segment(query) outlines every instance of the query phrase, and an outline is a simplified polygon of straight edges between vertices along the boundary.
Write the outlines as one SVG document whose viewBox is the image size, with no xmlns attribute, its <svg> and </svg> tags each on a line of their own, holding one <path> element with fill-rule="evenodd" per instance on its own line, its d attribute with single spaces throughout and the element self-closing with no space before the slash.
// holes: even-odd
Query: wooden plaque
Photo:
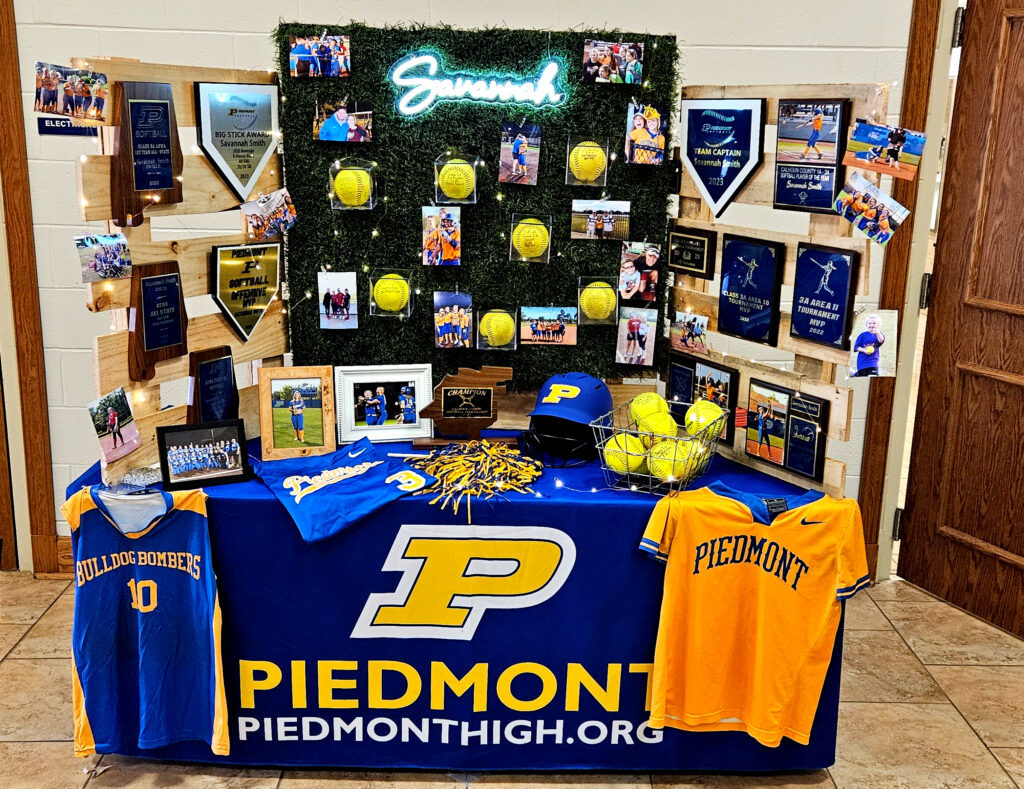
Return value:
<svg viewBox="0 0 1024 789">
<path fill-rule="evenodd" d="M 147 381 L 155 376 L 155 363 L 188 354 L 187 334 L 188 320 L 185 309 L 183 285 L 177 261 L 164 261 L 133 267 L 130 300 L 129 319 L 128 372 L 131 381 Z"/>
<path fill-rule="evenodd" d="M 223 345 L 199 351 L 194 351 L 189 354 L 189 368 L 188 395 L 186 424 L 194 424 L 238 419 L 239 411 L 239 398 L 234 373 L 234 363 L 229 345 Z"/>
<path fill-rule="evenodd" d="M 143 212 L 149 205 L 181 203 L 183 199 L 180 177 L 183 169 L 183 157 L 179 140 L 171 85 L 166 83 L 130 82 L 114 82 L 112 99 L 114 118 L 114 152 L 110 174 L 110 191 L 113 223 L 118 227 L 139 226 L 144 220 Z"/>
<path fill-rule="evenodd" d="M 449 374 L 435 387 L 433 402 L 419 412 L 420 417 L 433 419 L 435 434 L 440 437 L 464 436 L 471 440 L 480 440 L 482 430 L 497 422 L 497 412 L 494 402 L 496 396 L 505 394 L 506 388 L 503 382 L 512 379 L 512 367 L 483 367 L 480 371 L 461 367 L 456 374 Z M 413 446 L 427 446 L 450 442 L 446 440 L 428 439 L 416 439 Z"/>
<path fill-rule="evenodd" d="M 263 461 L 330 454 L 336 449 L 334 367 L 323 366 L 259 368 L 259 415 L 262 457 Z M 302 410 L 296 412 L 290 405 L 297 389 Z"/>
</svg>

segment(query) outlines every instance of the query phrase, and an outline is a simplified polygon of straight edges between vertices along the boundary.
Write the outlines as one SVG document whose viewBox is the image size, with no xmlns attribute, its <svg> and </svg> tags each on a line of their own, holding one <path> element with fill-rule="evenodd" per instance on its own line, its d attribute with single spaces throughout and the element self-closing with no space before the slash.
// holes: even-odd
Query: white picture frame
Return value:
<svg viewBox="0 0 1024 789">
<path fill-rule="evenodd" d="M 433 401 L 432 364 L 427 364 L 396 365 L 339 366 L 334 368 L 338 444 L 347 444 L 366 436 L 375 442 L 406 441 L 418 438 L 431 438 L 433 429 L 432 420 L 420 417 L 419 412 Z M 403 409 L 400 400 L 402 387 L 410 388 L 414 403 L 413 409 Z M 380 396 L 380 389 L 384 389 L 384 404 L 374 404 L 364 397 L 366 391 L 370 391 L 372 400 Z M 400 419 L 408 417 L 410 410 L 415 412 L 415 424 L 403 423 Z M 382 409 L 384 414 L 383 420 L 371 426 L 370 420 L 379 420 Z"/>
</svg>

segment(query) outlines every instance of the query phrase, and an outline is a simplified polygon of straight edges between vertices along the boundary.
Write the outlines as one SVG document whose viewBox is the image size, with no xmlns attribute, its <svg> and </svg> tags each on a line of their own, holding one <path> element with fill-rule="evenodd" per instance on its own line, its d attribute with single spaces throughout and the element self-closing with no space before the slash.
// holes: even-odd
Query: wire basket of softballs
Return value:
<svg viewBox="0 0 1024 789">
<path fill-rule="evenodd" d="M 725 430 L 729 413 L 713 402 L 701 400 L 691 404 L 672 403 L 678 414 L 685 405 L 683 423 L 677 423 L 666 400 L 653 392 L 646 392 L 619 406 L 591 423 L 607 486 L 665 494 L 686 489 L 707 470 L 719 439 Z"/>
</svg>

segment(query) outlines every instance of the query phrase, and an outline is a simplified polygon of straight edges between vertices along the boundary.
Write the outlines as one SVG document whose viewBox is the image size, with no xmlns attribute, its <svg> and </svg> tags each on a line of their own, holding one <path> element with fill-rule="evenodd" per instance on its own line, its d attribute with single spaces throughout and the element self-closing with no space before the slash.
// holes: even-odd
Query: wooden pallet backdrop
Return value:
<svg viewBox="0 0 1024 789">
<path fill-rule="evenodd" d="M 185 153 L 182 177 L 183 203 L 150 205 L 145 211 L 146 218 L 138 227 L 118 228 L 111 224 L 110 180 L 113 118 L 100 127 L 101 154 L 83 157 L 77 168 L 82 215 L 86 221 L 108 221 L 106 233 L 125 233 L 135 267 L 173 259 L 179 265 L 185 298 L 210 294 L 210 254 L 212 246 L 244 244 L 249 240 L 238 206 L 238 200 L 203 154 Z M 154 379 L 140 383 L 129 380 L 127 314 L 131 279 L 89 283 L 86 287 L 86 307 L 93 312 L 110 311 L 113 331 L 93 339 L 94 373 L 97 397 L 122 385 L 130 396 L 143 447 L 102 469 L 105 482 L 117 480 L 128 469 L 157 462 L 156 427 L 185 423 L 185 404 L 164 408 L 159 385 L 188 377 L 188 356 L 157 363 Z M 264 71 L 248 71 L 155 64 L 116 58 L 77 58 L 72 63 L 107 74 L 111 81 L 146 81 L 171 83 L 179 129 L 195 126 L 194 82 L 272 83 L 277 75 Z M 188 346 L 193 351 L 229 344 L 235 363 L 256 362 L 266 366 L 280 365 L 288 344 L 282 301 L 276 298 L 248 341 L 242 342 L 220 312 L 189 319 Z M 238 214 L 238 233 L 180 240 L 152 240 L 149 216 L 191 215 L 231 210 Z M 240 415 L 245 421 L 248 438 L 259 434 L 257 385 L 239 376 Z M 253 197 L 282 187 L 280 158 L 275 154 L 259 179 Z"/>
<path fill-rule="evenodd" d="M 853 398 L 853 390 L 835 385 L 837 366 L 846 364 L 850 354 L 789 336 L 790 312 L 782 310 L 777 348 L 794 354 L 794 371 L 711 350 L 710 359 L 740 371 L 737 408 L 745 407 L 751 377 L 828 400 L 831 404 L 827 436 L 836 441 L 849 441 Z M 783 283 L 793 285 L 798 243 L 808 242 L 860 252 L 860 266 L 855 288 L 858 295 L 869 295 L 871 241 L 853 233 L 851 224 L 837 215 L 809 214 L 808 234 L 787 233 L 718 222 L 702 199 L 695 184 L 684 169 L 677 226 L 745 235 L 785 244 L 786 254 Z M 852 99 L 851 118 L 861 117 L 885 121 L 888 99 L 887 84 L 820 84 L 796 85 L 688 86 L 681 91 L 684 98 L 767 98 L 766 125 L 778 125 L 778 99 Z M 744 450 L 745 430 L 736 430 L 732 447 L 721 445 L 719 451 L 732 459 L 804 487 L 816 487 L 837 498 L 845 495 L 846 464 L 826 457 L 823 482 L 818 484 L 747 455 Z M 709 330 L 717 330 L 718 291 L 709 292 L 710 281 L 676 274 L 671 300 L 673 310 L 694 311 L 709 316 Z M 775 160 L 773 143 L 770 150 L 765 152 L 764 163 L 735 198 L 733 203 L 773 207 Z M 717 244 L 716 285 L 720 284 L 722 243 Z M 861 171 L 871 182 L 878 182 L 877 174 Z"/>
</svg>

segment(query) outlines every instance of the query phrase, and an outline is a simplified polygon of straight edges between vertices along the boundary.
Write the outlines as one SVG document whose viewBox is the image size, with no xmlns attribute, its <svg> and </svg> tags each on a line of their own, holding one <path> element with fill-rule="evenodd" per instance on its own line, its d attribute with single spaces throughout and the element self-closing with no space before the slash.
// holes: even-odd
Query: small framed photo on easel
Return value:
<svg viewBox="0 0 1024 789">
<path fill-rule="evenodd" d="M 259 401 L 262 460 L 272 460 L 328 454 L 335 450 L 335 425 L 333 371 L 331 366 L 312 366 L 308 367 L 261 367 L 259 371 Z"/>
</svg>

